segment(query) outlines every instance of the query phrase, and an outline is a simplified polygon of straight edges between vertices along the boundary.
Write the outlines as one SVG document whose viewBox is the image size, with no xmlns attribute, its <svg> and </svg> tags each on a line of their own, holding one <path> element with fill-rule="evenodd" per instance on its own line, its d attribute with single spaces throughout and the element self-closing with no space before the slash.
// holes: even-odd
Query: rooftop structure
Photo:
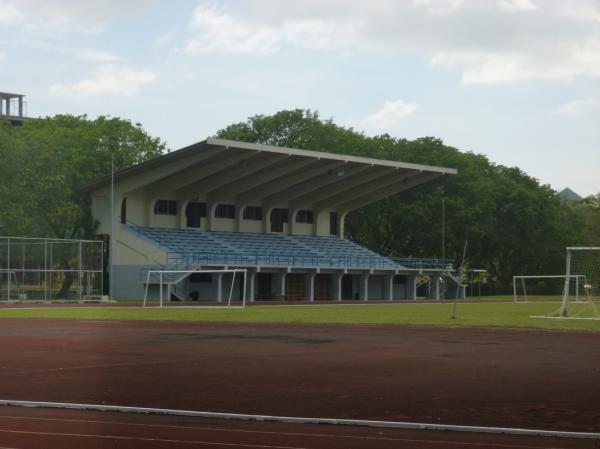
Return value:
<svg viewBox="0 0 600 449">
<path fill-rule="evenodd" d="M 23 99 L 25 95 L 4 92 L 0 92 L 0 118 L 6 118 L 14 124 L 20 124 L 26 117 L 25 108 L 26 104 Z"/>
</svg>

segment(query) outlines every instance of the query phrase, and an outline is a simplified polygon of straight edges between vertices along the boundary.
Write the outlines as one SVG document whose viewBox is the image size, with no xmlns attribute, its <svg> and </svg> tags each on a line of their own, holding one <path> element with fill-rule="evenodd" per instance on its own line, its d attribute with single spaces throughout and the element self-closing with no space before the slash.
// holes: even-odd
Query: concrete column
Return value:
<svg viewBox="0 0 600 449">
<path fill-rule="evenodd" d="M 286 277 L 287 273 L 285 272 L 280 272 L 282 273 L 277 273 L 275 277 L 275 291 L 276 299 L 281 300 L 285 299 L 286 287 Z"/>
<path fill-rule="evenodd" d="M 215 203 L 211 203 L 207 202 L 206 205 L 207 215 L 206 220 L 207 228 L 208 232 L 213 230 L 214 222 L 214 215 L 216 210 L 217 204 Z"/>
<path fill-rule="evenodd" d="M 384 277 L 384 299 L 387 300 L 392 301 L 393 299 L 393 284 L 394 274 L 389 274 Z"/>
<path fill-rule="evenodd" d="M 440 300 L 440 292 L 441 294 L 440 284 L 441 276 L 437 275 L 431 275 L 430 278 L 430 299 L 436 300 Z"/>
<path fill-rule="evenodd" d="M 406 278 L 406 299 L 409 300 L 416 300 L 417 296 L 417 284 L 416 286 L 417 276 L 415 275 L 408 275 Z"/>
<path fill-rule="evenodd" d="M 314 302 L 315 298 L 315 286 L 316 272 L 310 272 L 306 274 L 306 290 L 307 298 L 310 302 Z"/>
<path fill-rule="evenodd" d="M 255 300 L 255 281 L 257 273 L 256 271 L 252 270 L 248 270 L 246 274 L 247 277 L 246 282 L 246 298 L 247 302 L 254 302 Z"/>
<path fill-rule="evenodd" d="M 342 299 L 342 279 L 344 274 L 343 272 L 341 273 L 336 273 L 332 274 L 332 282 L 333 296 L 333 300 L 337 301 L 341 301 Z"/>
<path fill-rule="evenodd" d="M 217 302 L 221 303 L 223 300 L 223 273 L 215 273 L 216 291 L 217 295 L 216 293 Z"/>
<path fill-rule="evenodd" d="M 359 300 L 366 301 L 368 301 L 368 280 L 370 275 L 368 274 L 361 274 L 359 280 Z"/>
<path fill-rule="evenodd" d="M 18 113 L 19 117 L 23 117 L 23 97 L 19 97 L 18 102 Z"/>
</svg>

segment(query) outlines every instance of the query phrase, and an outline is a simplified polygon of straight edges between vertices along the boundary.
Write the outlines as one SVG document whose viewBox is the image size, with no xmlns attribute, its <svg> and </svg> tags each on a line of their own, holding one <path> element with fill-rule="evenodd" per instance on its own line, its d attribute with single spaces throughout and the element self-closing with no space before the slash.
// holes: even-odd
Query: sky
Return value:
<svg viewBox="0 0 600 449">
<path fill-rule="evenodd" d="M 0 0 L 0 91 L 26 94 L 28 116 L 49 116 L 61 113 L 116 116 L 141 123 L 150 134 L 160 137 L 174 150 L 213 135 L 220 129 L 254 115 L 298 108 L 317 110 L 321 116 L 370 135 L 384 134 L 411 139 L 431 135 L 458 149 L 486 155 L 494 163 L 517 167 L 558 191 L 567 186 L 583 196 L 600 193 L 600 0 L 304 0 L 300 1 L 264 0 L 165 1 L 155 0 Z"/>
</svg>

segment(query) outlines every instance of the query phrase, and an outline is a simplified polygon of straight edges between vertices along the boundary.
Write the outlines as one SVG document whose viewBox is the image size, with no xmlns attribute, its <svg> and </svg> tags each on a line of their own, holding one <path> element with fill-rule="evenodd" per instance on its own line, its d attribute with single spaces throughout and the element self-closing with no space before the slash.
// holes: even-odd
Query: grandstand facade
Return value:
<svg viewBox="0 0 600 449">
<path fill-rule="evenodd" d="M 375 253 L 344 238 L 344 221 L 349 212 L 389 196 L 445 175 L 457 174 L 454 169 L 224 140 L 212 138 L 91 182 L 80 188 L 90 193 L 93 217 L 98 221 L 98 234 L 110 241 L 113 280 L 111 296 L 116 299 L 141 299 L 146 288 L 148 270 L 207 270 L 246 268 L 246 300 L 379 300 L 412 299 L 416 298 L 417 276 L 426 275 L 431 279 L 430 296 L 439 299 L 439 280 L 447 269 L 445 262 L 395 261 Z M 230 273 L 194 274 L 182 275 L 169 281 L 169 296 L 173 299 L 222 301 L 231 282 Z M 239 278 L 234 287 L 234 298 L 241 298 L 244 283 Z M 151 279 L 148 287 L 150 295 L 158 295 L 157 282 Z"/>
</svg>

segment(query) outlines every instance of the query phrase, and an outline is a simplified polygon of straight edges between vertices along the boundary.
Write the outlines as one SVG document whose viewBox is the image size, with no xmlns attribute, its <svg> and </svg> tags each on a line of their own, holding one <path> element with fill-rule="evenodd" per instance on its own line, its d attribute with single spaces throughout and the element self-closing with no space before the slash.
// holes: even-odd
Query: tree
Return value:
<svg viewBox="0 0 600 449">
<path fill-rule="evenodd" d="M 85 238 L 94 236 L 94 226 L 86 196 L 76 192 L 75 188 L 87 181 L 110 173 L 112 152 L 115 157 L 115 168 L 118 170 L 160 155 L 165 147 L 163 142 L 148 135 L 141 126 L 122 119 L 105 117 L 90 120 L 85 116 L 58 115 L 54 117 L 27 121 L 21 126 L 15 127 L 0 120 L 0 153 L 3 163 L 0 169 L 0 235 L 38 236 L 64 238 Z"/>
</svg>

